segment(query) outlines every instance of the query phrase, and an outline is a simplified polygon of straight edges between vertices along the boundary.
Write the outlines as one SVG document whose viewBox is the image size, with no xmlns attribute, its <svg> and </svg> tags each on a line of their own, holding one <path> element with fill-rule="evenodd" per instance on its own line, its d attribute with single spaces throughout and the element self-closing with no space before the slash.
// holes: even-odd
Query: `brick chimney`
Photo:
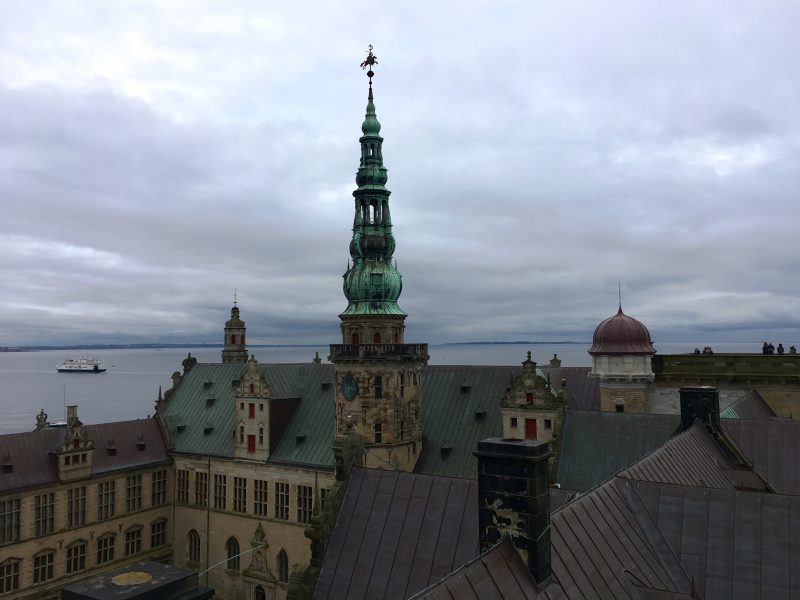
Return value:
<svg viewBox="0 0 800 600">
<path fill-rule="evenodd" d="M 679 389 L 681 413 L 681 431 L 687 430 L 697 421 L 710 425 L 719 432 L 720 424 L 719 393 L 717 388 L 709 386 L 699 386 L 697 387 L 683 387 Z"/>
<path fill-rule="evenodd" d="M 475 455 L 478 459 L 479 534 L 482 552 L 495 545 L 506 534 L 510 536 L 533 577 L 539 586 L 547 585 L 551 576 L 550 522 L 548 460 L 551 455 L 549 443 L 532 440 L 514 440 L 498 438 L 490 438 L 479 442 Z"/>
</svg>

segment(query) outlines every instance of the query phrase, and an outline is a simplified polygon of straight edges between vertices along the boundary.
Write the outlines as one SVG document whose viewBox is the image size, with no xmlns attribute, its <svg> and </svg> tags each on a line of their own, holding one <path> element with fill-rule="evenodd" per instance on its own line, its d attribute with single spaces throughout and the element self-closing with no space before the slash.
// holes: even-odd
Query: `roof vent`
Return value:
<svg viewBox="0 0 800 600">
<path fill-rule="evenodd" d="M 460 391 L 462 394 L 466 394 L 470 392 L 472 385 L 466 382 L 461 384 Z"/>
<path fill-rule="evenodd" d="M 240 385 L 240 380 L 238 379 L 233 379 L 231 383 L 232 383 L 232 387 L 235 388 Z"/>
<path fill-rule="evenodd" d="M 301 430 L 296 436 L 296 443 L 299 444 L 303 443 L 306 440 L 307 436 L 307 431 L 305 430 Z"/>
<path fill-rule="evenodd" d="M 185 430 L 186 426 L 184 423 L 179 423 L 176 427 L 176 432 L 179 433 L 183 432 Z"/>
<path fill-rule="evenodd" d="M 112 439 L 113 440 L 109 440 L 106 446 L 106 452 L 108 456 L 115 456 L 117 451 L 117 449 L 114 440 Z"/>
<path fill-rule="evenodd" d="M 204 435 L 209 435 L 213 430 L 213 424 L 211 423 L 206 423 L 204 427 Z"/>
<path fill-rule="evenodd" d="M 440 452 L 442 457 L 446 457 L 450 455 L 452 451 L 453 447 L 450 445 L 443 445 L 440 450 Z"/>
<path fill-rule="evenodd" d="M 209 390 L 213 385 L 213 381 L 204 381 L 203 385 L 203 389 L 205 390 Z"/>
<path fill-rule="evenodd" d="M 485 420 L 487 413 L 488 412 L 484 410 L 480 410 L 475 412 L 475 421 L 480 422 L 486 421 Z"/>
<path fill-rule="evenodd" d="M 138 451 L 143 451 L 146 449 L 146 445 L 143 434 L 139 433 L 137 438 L 136 447 Z"/>
<path fill-rule="evenodd" d="M 209 407 L 213 406 L 213 405 L 215 401 L 215 397 L 214 396 L 210 396 L 206 398 L 206 406 Z"/>
</svg>

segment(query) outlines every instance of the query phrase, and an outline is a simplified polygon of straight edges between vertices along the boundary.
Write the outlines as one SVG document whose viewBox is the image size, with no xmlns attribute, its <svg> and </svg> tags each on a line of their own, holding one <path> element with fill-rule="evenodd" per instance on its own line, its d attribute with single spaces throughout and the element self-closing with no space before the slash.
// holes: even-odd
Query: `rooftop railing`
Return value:
<svg viewBox="0 0 800 600">
<path fill-rule="evenodd" d="M 332 344 L 330 347 L 330 360 L 337 357 L 356 358 L 428 358 L 428 344 Z"/>
</svg>

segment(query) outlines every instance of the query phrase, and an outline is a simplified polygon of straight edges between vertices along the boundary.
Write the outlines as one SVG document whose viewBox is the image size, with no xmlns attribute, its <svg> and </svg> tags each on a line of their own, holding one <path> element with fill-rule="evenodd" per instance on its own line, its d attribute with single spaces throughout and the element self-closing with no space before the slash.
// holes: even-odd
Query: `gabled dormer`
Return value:
<svg viewBox="0 0 800 600">
<path fill-rule="evenodd" d="M 522 364 L 522 373 L 513 379 L 501 401 L 501 411 L 503 419 L 503 436 L 508 439 L 532 439 L 542 441 L 551 441 L 563 420 L 565 399 L 563 391 L 556 393 L 547 380 L 537 373 L 537 365 L 528 351 L 527 358 Z"/>
<path fill-rule="evenodd" d="M 235 458 L 247 460 L 265 461 L 269 455 L 269 413 L 270 387 L 266 379 L 260 371 L 256 359 L 252 355 L 247 364 L 247 369 L 240 379 L 234 392 L 235 412 Z"/>
<path fill-rule="evenodd" d="M 67 424 L 63 440 L 56 453 L 59 480 L 63 482 L 91 477 L 94 448 L 94 443 L 88 437 L 86 429 L 77 416 L 77 406 L 67 406 Z"/>
</svg>

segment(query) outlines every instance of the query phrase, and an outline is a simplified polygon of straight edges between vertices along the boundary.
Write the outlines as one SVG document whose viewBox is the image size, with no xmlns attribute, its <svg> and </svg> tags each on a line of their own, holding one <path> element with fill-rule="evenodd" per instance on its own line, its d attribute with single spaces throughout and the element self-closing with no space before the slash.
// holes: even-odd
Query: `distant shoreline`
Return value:
<svg viewBox="0 0 800 600">
<path fill-rule="evenodd" d="M 45 345 L 0 347 L 0 352 L 20 352 L 51 351 L 55 350 L 66 351 L 108 350 L 127 349 L 164 349 L 187 348 L 223 348 L 223 344 L 217 343 L 136 343 L 134 344 L 92 344 L 70 345 Z M 437 346 L 503 345 L 585 345 L 591 342 L 567 341 L 544 342 L 520 340 L 522 341 L 481 341 L 459 342 L 448 342 L 440 344 L 430 344 Z M 316 347 L 329 345 L 326 343 L 318 344 L 248 344 L 248 347 L 257 348 Z"/>
</svg>

